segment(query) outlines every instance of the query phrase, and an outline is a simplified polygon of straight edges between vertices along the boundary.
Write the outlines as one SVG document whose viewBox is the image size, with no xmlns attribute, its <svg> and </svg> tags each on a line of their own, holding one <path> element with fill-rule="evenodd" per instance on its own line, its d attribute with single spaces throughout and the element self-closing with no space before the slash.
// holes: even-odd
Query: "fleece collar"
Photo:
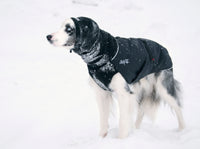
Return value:
<svg viewBox="0 0 200 149">
<path fill-rule="evenodd" d="M 116 52 L 117 48 L 116 47 L 116 41 L 114 37 L 100 29 L 99 28 L 96 22 L 88 18 L 83 17 L 80 17 L 76 18 L 70 18 L 74 21 L 76 32 L 76 40 L 75 45 L 73 51 L 81 56 L 84 61 L 89 65 L 92 67 L 99 67 L 105 64 L 113 57 Z"/>
</svg>

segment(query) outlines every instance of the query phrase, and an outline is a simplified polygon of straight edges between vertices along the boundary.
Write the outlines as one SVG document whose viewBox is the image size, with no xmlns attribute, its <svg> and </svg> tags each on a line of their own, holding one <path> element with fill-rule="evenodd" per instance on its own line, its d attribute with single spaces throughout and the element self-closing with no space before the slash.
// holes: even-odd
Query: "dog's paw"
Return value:
<svg viewBox="0 0 200 149">
<path fill-rule="evenodd" d="M 179 132 L 185 129 L 185 127 L 186 127 L 184 122 L 180 124 L 179 125 L 177 132 L 178 130 Z"/>
<path fill-rule="evenodd" d="M 121 131 L 119 130 L 118 138 L 121 139 L 127 138 L 129 135 L 129 131 Z"/>
<path fill-rule="evenodd" d="M 99 134 L 100 137 L 105 138 L 107 136 L 108 132 L 106 131 L 100 131 Z"/>
<path fill-rule="evenodd" d="M 179 132 L 183 131 L 185 128 L 185 126 L 181 127 L 180 127 L 176 130 Z"/>
</svg>

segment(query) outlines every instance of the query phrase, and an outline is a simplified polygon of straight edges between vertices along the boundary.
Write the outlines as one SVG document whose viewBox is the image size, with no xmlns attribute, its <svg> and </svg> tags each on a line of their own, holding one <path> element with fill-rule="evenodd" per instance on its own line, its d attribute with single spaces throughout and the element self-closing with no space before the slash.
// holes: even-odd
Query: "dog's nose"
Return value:
<svg viewBox="0 0 200 149">
<path fill-rule="evenodd" d="M 48 41 L 51 41 L 52 37 L 52 35 L 47 35 L 46 37 Z"/>
</svg>

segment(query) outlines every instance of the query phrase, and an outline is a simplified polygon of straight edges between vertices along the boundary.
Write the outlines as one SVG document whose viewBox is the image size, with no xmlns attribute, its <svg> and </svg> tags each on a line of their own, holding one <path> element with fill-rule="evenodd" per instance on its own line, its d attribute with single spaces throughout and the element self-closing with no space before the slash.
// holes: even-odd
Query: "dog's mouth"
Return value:
<svg viewBox="0 0 200 149">
<path fill-rule="evenodd" d="M 62 47 L 68 47 L 73 45 L 73 43 L 71 42 L 67 42 L 64 44 L 58 44 L 58 40 L 57 39 L 53 39 L 52 36 L 50 39 L 50 36 L 47 36 L 47 39 L 49 43 L 57 47 L 57 46 Z"/>
<path fill-rule="evenodd" d="M 53 41 L 51 40 L 48 42 L 51 44 L 53 44 Z"/>
<path fill-rule="evenodd" d="M 56 41 L 57 40 L 48 40 L 50 44 L 55 45 L 53 46 L 57 46 Z"/>
</svg>

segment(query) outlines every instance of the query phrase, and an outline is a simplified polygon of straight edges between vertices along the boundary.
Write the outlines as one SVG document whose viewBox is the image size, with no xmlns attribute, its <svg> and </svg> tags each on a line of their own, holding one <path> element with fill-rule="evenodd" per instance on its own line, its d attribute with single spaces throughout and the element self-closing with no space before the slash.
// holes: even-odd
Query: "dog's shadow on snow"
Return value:
<svg viewBox="0 0 200 149">
<path fill-rule="evenodd" d="M 164 128 L 149 124 L 144 123 L 140 129 L 137 129 L 133 128 L 128 138 L 123 139 L 119 139 L 117 138 L 118 134 L 118 128 L 111 128 L 108 133 L 108 135 L 104 138 L 92 136 L 87 135 L 87 136 L 76 137 L 71 139 L 72 140 L 68 140 L 67 146 L 74 147 L 83 146 L 81 147 L 86 147 L 95 145 L 96 146 L 97 144 L 101 146 L 102 145 L 110 144 L 126 143 L 128 142 L 137 143 L 135 144 L 145 142 L 146 144 L 150 144 L 153 142 L 157 142 L 161 143 L 162 142 L 166 144 L 166 143 L 175 144 L 184 144 L 191 141 L 198 140 L 200 141 L 200 128 L 190 127 L 188 127 L 182 131 L 178 131 L 175 129 L 164 129 Z"/>
<path fill-rule="evenodd" d="M 192 140 L 200 140 L 200 128 L 194 127 L 188 127 L 181 131 L 179 131 L 176 129 L 167 129 L 157 126 L 154 125 L 154 124 L 144 123 L 140 129 L 133 128 L 129 136 L 124 140 L 128 139 L 140 140 L 146 141 L 144 140 L 161 141 L 177 144 L 177 142 L 179 145 L 179 143 L 183 144 Z M 108 134 L 105 139 L 117 139 L 118 133 L 118 128 L 113 128 L 111 129 L 110 129 Z"/>
</svg>

